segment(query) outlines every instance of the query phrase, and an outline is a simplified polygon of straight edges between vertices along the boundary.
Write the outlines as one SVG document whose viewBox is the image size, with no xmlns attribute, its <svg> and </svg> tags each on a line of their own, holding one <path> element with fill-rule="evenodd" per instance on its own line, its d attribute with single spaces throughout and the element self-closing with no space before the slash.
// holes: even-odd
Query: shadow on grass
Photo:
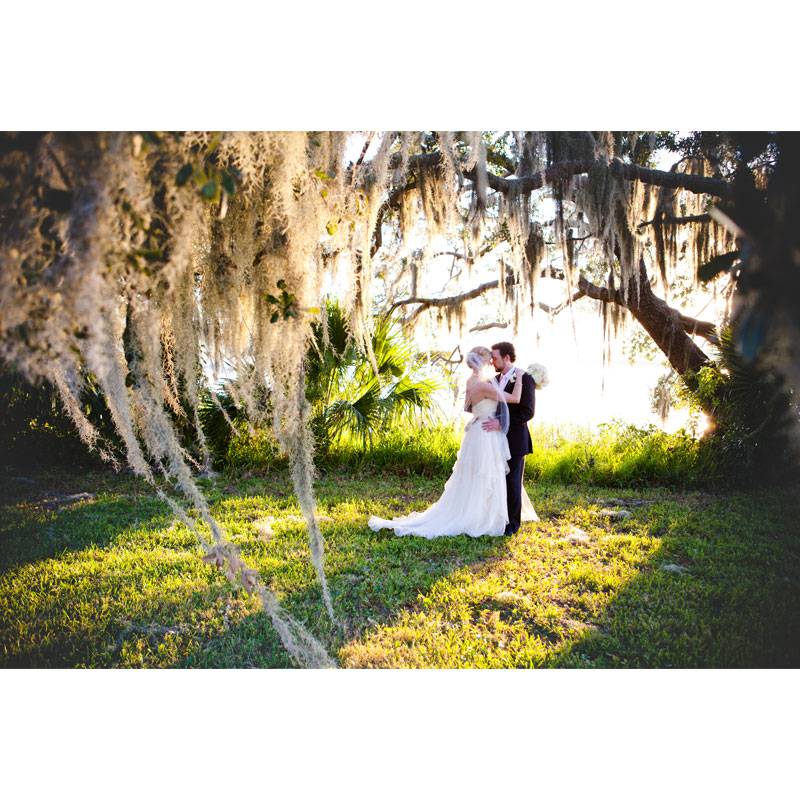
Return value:
<svg viewBox="0 0 800 800">
<path fill-rule="evenodd" d="M 25 631 L 27 642 L 14 646 L 11 635 L 2 636 L 12 653 L 0 658 L 3 667 L 133 666 L 231 668 L 289 668 L 297 666 L 288 655 L 267 615 L 242 591 L 226 585 L 215 570 L 204 566 L 197 555 L 187 554 L 175 568 L 175 577 L 187 582 L 194 567 L 198 579 L 220 581 L 220 585 L 168 595 L 166 591 L 142 589 L 137 575 L 126 569 L 127 598 L 119 598 L 120 588 L 98 579 L 73 597 L 67 586 L 85 581 L 84 576 L 62 580 L 66 588 L 35 609 L 35 631 Z M 279 562 L 261 571 L 267 585 L 278 589 L 283 607 L 321 640 L 333 657 L 345 641 L 359 636 L 377 624 L 389 624 L 399 610 L 411 603 L 452 570 L 496 554 L 503 548 L 502 541 L 482 542 L 466 556 L 456 540 L 437 548 L 437 553 L 410 555 L 398 541 L 377 541 L 370 559 L 338 570 L 328 569 L 327 576 L 336 614 L 344 621 L 344 630 L 332 624 L 325 612 L 320 589 L 306 562 Z M 406 579 L 390 577 L 402 568 Z M 284 544 L 302 547 L 302 541 L 288 541 Z M 278 588 L 289 584 L 296 587 L 284 592 Z M 158 579 L 167 583 L 170 576 L 161 574 Z M 329 551 L 332 562 L 338 553 Z"/>
<path fill-rule="evenodd" d="M 797 516 L 780 495 L 763 501 L 745 495 L 696 500 L 654 489 L 650 506 L 635 506 L 633 518 L 619 523 L 599 522 L 590 497 L 608 496 L 607 488 L 533 487 L 530 496 L 545 521 L 510 538 L 451 537 L 429 540 L 370 531 L 365 524 L 368 512 L 388 516 L 429 503 L 441 489 L 438 482 L 399 479 L 365 482 L 361 479 L 320 480 L 317 489 L 326 547 L 326 572 L 336 613 L 346 626 L 341 631 L 328 620 L 309 555 L 307 536 L 286 477 L 210 488 L 206 495 L 230 537 L 290 613 L 323 642 L 330 654 L 350 666 L 627 667 L 798 666 L 800 549 L 788 523 Z M 172 518 L 164 506 L 145 491 L 127 499 L 99 493 L 95 501 L 30 518 L 32 505 L 15 507 L 20 518 L 5 527 L 4 563 L 16 565 L 0 575 L 4 615 L 0 659 L 3 666 L 294 667 L 267 616 L 245 592 L 231 588 L 218 571 L 202 563 L 195 536 L 183 526 L 164 528 Z M 251 523 L 269 513 L 282 516 L 268 542 L 258 537 Z M 565 529 L 573 523 L 592 531 L 590 544 L 565 543 Z"/>
<path fill-rule="evenodd" d="M 0 529 L 0 574 L 26 564 L 93 547 L 105 548 L 114 544 L 124 532 L 136 528 L 140 530 L 164 525 L 171 517 L 168 507 L 156 499 L 134 502 L 124 497 L 102 497 L 89 499 L 79 498 L 73 501 L 53 502 L 48 500 L 24 503 L 3 509 L 3 520 Z"/>
<path fill-rule="evenodd" d="M 0 635 L 0 665 L 7 667 L 131 666 L 240 667 L 294 667 L 270 622 L 253 598 L 230 586 L 217 570 L 202 563 L 195 535 L 181 526 L 166 527 L 173 518 L 166 507 L 145 491 L 133 498 L 101 494 L 70 506 L 44 509 L 41 492 L 5 509 L 11 514 L 4 522 L 1 581 L 4 594 L 0 606 L 4 619 Z M 320 498 L 323 508 L 341 519 L 323 524 L 326 540 L 326 573 L 336 612 L 345 629 L 334 626 L 326 615 L 310 558 L 306 530 L 301 520 L 284 524 L 267 543 L 245 527 L 251 521 L 266 514 L 265 507 L 283 513 L 297 510 L 288 484 L 214 487 L 206 493 L 215 513 L 250 565 L 256 567 L 289 612 L 319 638 L 334 656 L 341 645 L 377 624 L 384 624 L 453 570 L 501 552 L 503 539 L 469 539 L 464 536 L 434 541 L 404 539 L 367 529 L 361 508 L 374 502 L 349 481 L 322 484 Z M 412 499 L 428 502 L 431 484 L 422 482 L 415 489 L 402 480 L 405 494 L 392 488 L 380 511 L 395 510 Z M 84 484 L 63 486 L 61 491 L 91 488 Z M 120 486 L 103 487 L 120 493 Z"/>
<path fill-rule="evenodd" d="M 335 612 L 342 627 L 334 625 L 325 613 L 321 592 L 311 564 L 306 529 L 301 521 L 282 529 L 268 544 L 251 540 L 235 540 L 249 564 L 257 567 L 266 585 L 277 594 L 284 608 L 319 638 L 334 658 L 340 647 L 377 625 L 389 624 L 397 614 L 454 571 L 504 552 L 505 538 L 457 536 L 432 540 L 395 536 L 390 531 L 372 532 L 365 524 L 369 512 L 389 516 L 429 503 L 441 489 L 437 482 L 392 476 L 380 483 L 333 476 L 318 481 L 317 496 L 322 523 L 326 551 L 325 570 Z M 244 618 L 215 640 L 204 643 L 180 664 L 184 666 L 233 667 L 242 666 L 293 667 L 267 616 L 262 613 Z M 259 482 L 228 495 L 226 500 L 249 502 L 263 496 Z M 295 504 L 289 486 L 272 485 L 269 490 L 285 504 Z M 354 490 L 354 483 L 365 491 Z"/>
<path fill-rule="evenodd" d="M 344 662 L 351 666 L 426 667 L 795 667 L 800 665 L 800 600 L 800 543 L 792 528 L 796 503 L 788 494 L 711 496 L 667 494 L 618 523 L 603 517 L 573 490 L 573 505 L 554 502 L 542 525 L 524 529 L 508 543 L 507 550 L 470 566 L 453 580 L 445 578 L 387 625 L 344 647 Z M 567 538 L 575 523 L 592 532 L 584 540 Z"/>
<path fill-rule="evenodd" d="M 586 623 L 579 637 L 565 641 L 548 655 L 542 665 L 550 667 L 720 668 L 797 668 L 800 664 L 800 573 L 796 537 L 780 539 L 753 532 L 748 536 L 724 535 L 703 537 L 696 534 L 666 537 L 663 548 L 612 596 L 599 613 L 578 614 Z"/>
<path fill-rule="evenodd" d="M 278 593 L 283 607 L 319 639 L 334 658 L 342 646 L 379 625 L 389 625 L 401 610 L 414 603 L 438 582 L 456 570 L 479 563 L 484 559 L 501 557 L 506 546 L 502 537 L 477 539 L 462 536 L 430 541 L 396 537 L 389 533 L 375 533 L 366 528 L 355 532 L 359 540 L 356 546 L 342 547 L 334 532 L 326 532 L 326 576 L 339 625 L 335 625 L 326 615 L 320 588 L 306 561 L 297 562 L 281 559 L 272 567 L 260 570 L 265 583 Z M 177 666 L 198 667 L 248 667 L 289 668 L 297 665 L 289 658 L 267 614 L 253 612 L 220 635 L 204 642 Z M 287 537 L 283 544 L 287 548 L 304 547 L 305 531 L 301 537 Z"/>
<path fill-rule="evenodd" d="M 212 637 L 223 627 L 230 601 L 228 588 L 213 586 L 202 590 L 190 590 L 179 596 L 154 598 L 145 594 L 135 599 L 127 598 L 121 603 L 118 598 L 102 596 L 102 587 L 96 596 L 86 595 L 79 598 L 57 598 L 49 607 L 39 608 L 35 628 L 25 631 L 24 642 L 15 642 L 12 633 L 8 631 L 2 636 L 4 653 L 0 661 L 0 666 L 7 668 L 132 667 L 161 667 L 173 665 L 194 649 L 198 634 Z M 96 609 L 87 613 L 86 604 Z"/>
</svg>

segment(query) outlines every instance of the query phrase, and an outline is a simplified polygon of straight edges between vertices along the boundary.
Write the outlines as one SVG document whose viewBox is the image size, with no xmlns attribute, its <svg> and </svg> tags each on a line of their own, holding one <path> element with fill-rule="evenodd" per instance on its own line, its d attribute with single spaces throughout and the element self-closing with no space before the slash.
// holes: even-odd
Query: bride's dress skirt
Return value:
<svg viewBox="0 0 800 800">
<path fill-rule="evenodd" d="M 510 454 L 506 436 L 499 431 L 484 431 L 479 422 L 489 417 L 488 413 L 475 418 L 465 429 L 457 459 L 440 498 L 426 510 L 389 520 L 373 516 L 367 522 L 372 531 L 390 527 L 398 535 L 413 535 L 428 538 L 466 534 L 473 537 L 487 535 L 501 537 L 508 522 L 506 491 L 506 476 Z M 523 488 L 522 506 L 522 521 L 539 520 Z M 482 405 L 493 401 L 481 401 Z"/>
</svg>

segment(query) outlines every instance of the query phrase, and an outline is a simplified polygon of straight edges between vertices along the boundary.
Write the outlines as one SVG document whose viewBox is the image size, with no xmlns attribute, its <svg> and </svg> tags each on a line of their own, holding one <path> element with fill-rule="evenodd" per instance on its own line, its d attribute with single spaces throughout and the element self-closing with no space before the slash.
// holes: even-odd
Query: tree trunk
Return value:
<svg viewBox="0 0 800 800">
<path fill-rule="evenodd" d="M 672 366 L 691 387 L 694 382 L 692 374 L 708 363 L 710 358 L 691 340 L 690 332 L 702 335 L 712 341 L 716 341 L 716 333 L 712 326 L 702 322 L 687 317 L 671 307 L 653 292 L 644 263 L 640 261 L 638 286 L 634 279 L 630 280 L 626 293 L 619 289 L 611 289 L 596 286 L 583 277 L 579 279 L 578 288 L 587 296 L 606 302 L 613 302 L 626 308 L 642 326 L 665 355 Z"/>
</svg>

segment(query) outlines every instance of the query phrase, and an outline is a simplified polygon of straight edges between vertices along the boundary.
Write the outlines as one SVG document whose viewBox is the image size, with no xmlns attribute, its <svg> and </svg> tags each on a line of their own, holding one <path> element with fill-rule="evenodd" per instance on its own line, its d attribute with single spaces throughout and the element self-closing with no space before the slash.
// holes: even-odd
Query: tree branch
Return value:
<svg viewBox="0 0 800 800">
<path fill-rule="evenodd" d="M 607 166 L 610 172 L 629 180 L 637 180 L 646 184 L 675 189 L 682 189 L 698 194 L 705 194 L 724 199 L 731 198 L 732 189 L 729 183 L 721 179 L 653 169 L 626 163 L 615 157 Z M 491 189 L 507 194 L 513 191 L 528 194 L 547 185 L 579 174 L 588 173 L 599 161 L 588 159 L 560 162 L 552 165 L 543 171 L 523 178 L 504 178 L 490 172 L 486 173 L 487 184 Z M 394 207 L 402 194 L 415 187 L 416 183 L 408 182 L 403 186 L 394 190 L 383 204 L 378 213 L 371 252 L 374 256 L 382 242 L 381 224 L 386 213 Z M 416 155 L 408 159 L 409 172 L 440 167 L 442 158 L 441 153 L 434 152 Z M 477 166 L 463 172 L 464 176 L 477 184 Z M 400 166 L 400 154 L 395 154 L 390 161 L 390 167 L 395 168 Z"/>
<path fill-rule="evenodd" d="M 550 306 L 547 304 L 540 302 L 537 303 L 538 307 L 540 308 L 550 315 L 555 316 L 574 302 L 587 295 L 582 289 L 578 289 L 572 296 L 555 306 Z"/>
<path fill-rule="evenodd" d="M 690 317 L 667 305 L 665 301 L 652 295 L 652 304 L 660 306 L 664 309 L 664 313 L 671 316 L 686 334 L 700 336 L 716 346 L 720 343 L 717 329 L 713 323 Z M 626 303 L 621 291 L 617 289 L 611 290 L 606 287 L 600 287 L 588 281 L 585 277 L 581 276 L 578 283 L 579 288 L 587 296 L 605 302 L 612 302 L 625 307 L 631 308 L 630 300 Z"/>
<path fill-rule="evenodd" d="M 46 152 L 54 163 L 67 191 L 72 191 L 72 184 L 66 171 L 62 163 L 53 149 L 50 145 L 47 145 Z"/>
<path fill-rule="evenodd" d="M 606 303 L 611 302 L 620 305 L 626 305 L 620 290 L 597 286 L 586 279 L 582 274 L 578 281 L 579 290 L 585 295 L 591 298 L 599 300 Z"/>
<path fill-rule="evenodd" d="M 705 339 L 710 343 L 716 346 L 720 345 L 719 335 L 716 326 L 710 322 L 698 320 L 678 312 L 678 320 L 687 334 L 700 336 Z"/>
<path fill-rule="evenodd" d="M 668 188 L 683 189 L 696 194 L 707 194 L 711 196 L 727 199 L 732 196 L 732 188 L 730 184 L 722 179 L 651 169 L 634 164 L 627 164 L 616 158 L 609 163 L 609 168 L 612 174 L 618 174 L 629 180 L 638 180 L 643 183 L 660 186 Z"/>
<path fill-rule="evenodd" d="M 468 331 L 471 333 L 478 332 L 490 329 L 497 328 L 507 328 L 510 324 L 507 322 L 493 322 L 475 326 Z"/>
<path fill-rule="evenodd" d="M 644 183 L 668 188 L 683 189 L 695 193 L 727 198 L 731 196 L 732 190 L 729 183 L 721 179 L 653 169 L 623 162 L 618 157 L 608 163 L 608 168 L 614 175 L 619 175 L 628 180 L 638 180 Z M 552 165 L 542 172 L 521 178 L 504 178 L 487 172 L 487 180 L 489 187 L 504 194 L 515 189 L 522 193 L 529 193 L 544 186 L 577 174 L 588 173 L 599 161 L 590 159 L 560 162 Z M 441 153 L 433 152 L 410 157 L 408 164 L 410 170 L 431 168 L 441 165 Z M 477 178 L 477 167 L 463 172 L 465 177 L 475 182 Z M 391 163 L 400 166 L 399 156 L 394 156 Z"/>
<path fill-rule="evenodd" d="M 380 207 L 377 214 L 370 254 L 373 258 L 382 245 L 382 226 L 384 217 L 391 209 L 396 208 L 398 201 L 403 194 L 416 186 L 415 181 L 407 181 L 406 184 L 392 191 L 388 197 Z"/>
<path fill-rule="evenodd" d="M 423 311 L 431 307 L 456 306 L 475 298 L 499 286 L 499 280 L 484 283 L 469 291 L 461 294 L 440 298 L 428 298 L 412 297 L 394 302 L 390 307 L 388 313 L 390 314 L 397 308 L 405 305 L 418 304 L 418 306 L 406 321 L 406 324 L 414 319 Z M 556 315 L 574 302 L 589 293 L 579 288 L 572 296 L 555 306 L 551 306 L 542 302 L 537 303 L 539 308 L 552 315 Z M 476 332 L 492 328 L 503 328 L 508 327 L 508 323 L 494 322 L 473 327 L 469 332 Z M 608 291 L 589 284 L 597 292 Z M 598 295 L 597 299 L 601 299 Z"/>
<path fill-rule="evenodd" d="M 497 243 L 489 243 L 482 248 L 474 255 L 468 255 L 453 251 L 441 251 L 434 254 L 430 257 L 434 258 L 447 255 L 474 264 L 474 262 L 490 252 L 497 246 Z"/>
<path fill-rule="evenodd" d="M 642 222 L 638 226 L 639 229 L 649 226 L 678 225 L 697 223 L 703 223 L 710 222 L 711 218 L 709 214 L 696 215 L 681 217 L 672 217 L 666 216 L 661 218 L 657 217 L 651 220 Z"/>
<path fill-rule="evenodd" d="M 442 298 L 426 298 L 412 297 L 397 301 L 393 303 L 389 310 L 389 314 L 398 307 L 410 304 L 420 304 L 420 308 L 415 310 L 414 316 L 424 309 L 432 307 L 439 307 L 451 305 L 456 305 L 479 296 L 499 286 L 499 281 L 495 280 L 484 283 L 469 291 L 458 295 Z"/>
</svg>

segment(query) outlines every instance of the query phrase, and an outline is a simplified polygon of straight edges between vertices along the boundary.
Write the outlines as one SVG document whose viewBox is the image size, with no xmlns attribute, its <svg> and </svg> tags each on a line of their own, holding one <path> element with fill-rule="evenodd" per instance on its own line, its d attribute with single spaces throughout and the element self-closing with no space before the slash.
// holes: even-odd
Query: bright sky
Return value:
<svg viewBox="0 0 800 800">
<path fill-rule="evenodd" d="M 449 350 L 459 345 L 463 354 L 476 345 L 490 346 L 498 341 L 507 340 L 514 344 L 517 352 L 517 365 L 523 368 L 534 362 L 545 364 L 550 376 L 550 384 L 537 393 L 536 421 L 560 427 L 578 426 L 583 427 L 618 418 L 638 424 L 660 424 L 660 420 L 650 409 L 650 393 L 658 378 L 666 370 L 660 363 L 644 361 L 631 365 L 622 351 L 621 343 L 614 344 L 610 361 L 603 365 L 602 321 L 592 301 L 583 300 L 551 319 L 542 311 L 533 316 L 521 313 L 519 331 L 515 336 L 510 329 L 491 329 L 459 337 L 456 332 L 440 331 L 436 339 L 436 349 Z M 540 298 L 543 302 L 563 296 L 563 285 L 557 285 L 549 293 L 543 284 Z M 674 413 L 666 425 L 670 429 L 678 428 L 685 420 L 685 414 Z M 459 416 L 461 405 L 450 396 L 441 398 L 445 406 L 453 405 L 454 415 Z M 423 347 L 430 346 L 430 338 L 422 331 L 417 341 Z M 469 371 L 463 367 L 461 377 L 465 380 Z"/>
</svg>

